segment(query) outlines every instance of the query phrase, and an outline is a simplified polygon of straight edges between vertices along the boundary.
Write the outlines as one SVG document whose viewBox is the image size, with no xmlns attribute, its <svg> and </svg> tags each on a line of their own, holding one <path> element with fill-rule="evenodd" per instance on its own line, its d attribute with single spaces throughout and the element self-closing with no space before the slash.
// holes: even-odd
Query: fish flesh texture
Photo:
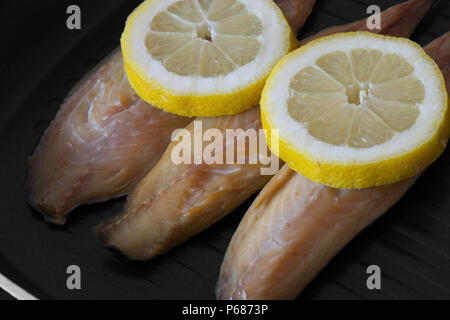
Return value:
<svg viewBox="0 0 450 320">
<path fill-rule="evenodd" d="M 192 119 L 182 117 L 165 112 L 146 103 L 138 97 L 129 84 L 123 68 L 121 51 L 117 49 L 94 70 L 84 77 L 68 96 L 50 126 L 45 132 L 30 159 L 27 183 L 30 204 L 44 215 L 46 221 L 60 225 L 65 223 L 70 211 L 81 204 L 104 201 L 127 194 L 157 162 L 170 142 L 170 137 L 173 130 L 186 126 Z"/>
<path fill-rule="evenodd" d="M 220 299 L 294 299 L 316 275 L 337 253 L 341 249 L 362 230 L 382 215 L 403 196 L 419 177 L 414 177 L 392 184 L 365 189 L 337 189 L 313 182 L 292 170 L 286 164 L 262 190 L 245 215 L 232 239 L 225 255 L 215 295 Z M 425 50 L 436 62 L 443 73 L 448 88 L 450 77 L 450 31 L 427 46 Z"/>
<path fill-rule="evenodd" d="M 266 299 L 294 299 L 336 253 L 360 231 L 384 212 L 398 200 L 415 181 L 412 179 L 391 185 L 369 189 L 350 190 L 342 189 L 334 189 L 308 180 L 285 165 L 270 181 L 263 189 L 245 215 L 234 235 L 228 248 L 223 262 L 216 290 L 217 299 L 241 300 Z"/>
<path fill-rule="evenodd" d="M 260 188 L 268 181 L 267 176 L 261 176 L 260 164 L 256 166 L 248 165 L 227 165 L 227 170 L 218 172 L 213 169 L 207 171 L 208 165 L 186 165 L 181 171 L 169 156 L 173 147 L 170 147 L 157 165 L 148 174 L 134 192 L 130 194 L 128 203 L 122 215 L 104 223 L 97 227 L 95 231 L 105 245 L 117 248 L 130 259 L 146 260 L 163 253 L 197 233 L 203 230 L 230 212 Z M 402 29 L 405 35 L 410 35 L 431 5 L 432 0 L 412 0 L 393 7 L 383 12 L 381 18 L 381 30 L 373 30 L 379 32 L 388 32 L 398 35 Z M 259 106 L 250 112 L 234 115 L 227 118 L 220 117 L 196 120 L 203 121 L 208 121 L 208 126 L 219 129 L 223 134 L 229 127 L 229 123 L 238 124 L 243 128 L 248 128 L 255 124 L 261 129 Z M 175 184 L 186 185 L 197 185 L 196 189 L 187 195 L 185 191 L 175 191 Z M 161 223 L 167 218 L 170 223 L 170 228 L 162 228 L 156 234 L 154 230 L 160 227 L 153 222 Z M 366 24 L 365 19 L 352 24 L 354 28 L 362 29 Z M 349 31 L 348 24 L 340 27 L 333 27 L 334 32 Z M 312 3 L 307 4 L 303 1 L 298 1 L 306 4 L 300 7 L 312 9 Z M 169 184 L 173 188 L 169 193 L 165 188 Z M 302 16 L 309 15 L 310 11 L 301 13 Z M 242 193 L 242 190 L 251 190 L 252 192 Z M 200 176 L 202 184 L 196 183 Z M 173 206 L 174 201 L 178 202 L 178 206 Z M 235 170 L 239 170 L 239 175 L 235 175 Z M 200 207 L 194 201 L 201 202 Z M 228 203 L 232 198 L 232 206 Z M 195 219 L 187 218 L 195 215 Z M 134 220 L 142 222 L 137 224 Z M 238 179 L 238 184 L 233 182 Z M 146 221 L 145 227 L 142 221 Z M 189 174 L 184 174 L 188 170 Z M 147 188 L 142 186 L 152 186 Z"/>
<path fill-rule="evenodd" d="M 139 260 L 146 260 L 163 253 L 197 233 L 205 229 L 233 210 L 254 193 L 258 191 L 267 183 L 271 176 L 261 175 L 260 164 L 193 164 L 175 164 L 171 158 L 172 150 L 179 142 L 172 142 L 158 163 L 129 195 L 124 212 L 119 216 L 96 227 L 95 232 L 107 246 L 115 247 L 130 259 Z M 225 137 L 225 129 L 261 129 L 261 123 L 259 106 L 238 115 L 206 118 L 197 118 L 196 121 L 201 121 L 203 130 L 210 128 L 219 129 Z M 287 17 L 291 26 L 296 27 L 293 31 L 297 32 L 311 12 L 314 2 L 309 0 L 276 1 L 285 10 L 289 10 Z M 223 144 L 224 149 L 235 148 L 237 144 Z M 186 129 L 193 134 L 194 127 L 192 122 Z M 259 160 L 259 155 L 247 155 L 247 159 L 256 156 Z M 228 151 L 223 150 L 223 155 Z"/>
<path fill-rule="evenodd" d="M 175 165 L 171 158 L 173 148 L 178 144 L 173 141 L 157 164 L 129 195 L 124 213 L 97 227 L 95 231 L 107 246 L 115 247 L 130 259 L 137 260 L 146 260 L 152 257 L 163 253 L 208 227 L 223 217 L 227 213 L 232 211 L 252 194 L 259 190 L 267 183 L 271 176 L 260 174 L 260 165 L 240 164 L 207 164 L 183 164 Z M 225 127 L 231 129 L 257 129 L 261 126 L 259 114 L 259 108 L 252 108 L 239 117 L 228 116 L 196 119 L 201 121 L 203 130 Z M 194 134 L 194 122 L 185 127 L 192 137 Z M 233 144 L 237 155 L 237 136 Z M 226 154 L 219 155 L 224 159 Z M 248 164 L 248 153 L 245 160 Z"/>
</svg>

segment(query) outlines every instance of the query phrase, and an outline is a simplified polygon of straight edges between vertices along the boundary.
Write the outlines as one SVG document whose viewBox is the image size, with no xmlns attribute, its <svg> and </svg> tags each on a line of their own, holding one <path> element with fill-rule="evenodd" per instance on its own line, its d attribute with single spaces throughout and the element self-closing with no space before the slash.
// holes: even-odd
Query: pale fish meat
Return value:
<svg viewBox="0 0 450 320">
<path fill-rule="evenodd" d="M 260 193 L 245 215 L 232 239 L 223 262 L 216 292 L 218 299 L 294 299 L 316 275 L 336 254 L 344 246 L 362 230 L 383 214 L 402 197 L 419 177 L 415 177 L 393 184 L 359 190 L 335 189 L 309 180 L 285 166 L 270 181 Z M 450 31 L 430 44 L 424 49 L 437 62 L 444 76 L 449 91 L 450 71 Z"/>
<path fill-rule="evenodd" d="M 107 246 L 115 247 L 131 259 L 146 260 L 163 253 L 197 233 L 205 229 L 233 210 L 265 185 L 271 176 L 261 174 L 261 164 L 255 164 L 188 164 L 176 165 L 171 158 L 172 150 L 178 142 L 172 142 L 158 163 L 139 184 L 129 196 L 124 213 L 98 226 L 95 231 Z M 210 128 L 218 129 L 225 136 L 225 129 L 252 129 L 259 130 L 261 126 L 259 106 L 238 115 L 225 117 L 197 118 L 201 122 L 204 131 Z M 312 9 L 314 1 L 310 0 L 277 1 L 284 12 L 295 33 L 302 26 Z M 227 148 L 234 148 L 237 144 L 223 144 L 223 155 Z M 186 129 L 191 132 L 195 129 L 192 123 Z M 246 156 L 258 159 L 259 155 L 252 154 Z M 268 152 L 265 145 L 263 151 Z"/>
<path fill-rule="evenodd" d="M 129 258 L 136 260 L 144 260 L 163 253 L 213 224 L 229 212 L 233 210 L 252 194 L 261 189 L 272 176 L 260 174 L 260 165 L 240 164 L 174 164 L 171 158 L 173 149 L 178 144 L 173 141 L 157 164 L 139 184 L 133 192 L 129 195 L 124 213 L 97 227 L 95 231 L 105 244 L 116 248 Z M 259 108 L 252 108 L 239 117 L 228 116 L 200 119 L 203 131 L 213 128 L 258 129 L 260 125 Z M 192 138 L 194 134 L 194 122 L 186 127 Z M 235 156 L 238 151 L 237 136 L 234 140 Z M 226 154 L 221 154 L 221 158 L 225 158 Z"/>
<path fill-rule="evenodd" d="M 81 204 L 98 202 L 125 195 L 138 183 L 160 158 L 169 143 L 172 131 L 188 124 L 192 119 L 176 116 L 156 108 L 146 103 L 138 97 L 130 86 L 124 72 L 121 52 L 117 49 L 94 70 L 83 78 L 71 92 L 42 138 L 30 159 L 27 186 L 29 190 L 29 203 L 44 215 L 47 221 L 56 224 L 64 224 L 70 211 Z"/>
<path fill-rule="evenodd" d="M 184 166 L 181 170 L 172 162 L 170 155 L 173 145 L 167 151 L 158 164 L 143 180 L 135 192 L 131 194 L 124 213 L 120 216 L 97 227 L 95 231 L 107 246 L 115 247 L 131 259 L 146 260 L 163 253 L 197 233 L 208 227 L 247 199 L 253 193 L 259 190 L 268 180 L 266 176 L 262 176 L 260 171 L 261 165 L 226 165 L 227 170 L 217 173 L 214 168 L 207 165 L 192 165 Z M 412 0 L 393 7 L 382 13 L 381 20 L 382 24 L 380 32 L 387 32 L 398 35 L 401 29 L 404 35 L 410 35 L 429 8 L 432 1 L 428 0 Z M 227 117 L 225 121 L 222 117 L 206 119 L 199 121 L 208 121 L 206 126 L 210 126 L 218 129 L 225 134 L 226 129 L 237 125 L 241 128 L 250 128 L 256 124 L 260 127 L 259 110 Z M 174 192 L 176 184 L 198 186 L 192 194 L 181 191 Z M 333 27 L 334 32 L 348 31 L 349 27 L 346 25 L 341 27 Z M 353 24 L 354 28 L 360 28 L 365 24 L 365 19 Z M 308 4 L 304 1 L 295 1 L 304 4 L 297 7 L 312 8 L 312 3 Z M 162 224 L 167 219 L 169 227 L 160 228 L 156 223 Z M 201 200 L 201 206 L 196 206 L 193 199 Z M 171 192 L 166 192 L 167 183 L 172 186 Z M 301 17 L 307 16 L 309 12 L 300 12 Z M 288 5 L 284 6 L 280 3 L 281 8 L 295 7 Z M 294 15 L 288 15 L 291 24 Z M 242 190 L 252 190 L 243 194 Z M 200 176 L 202 183 L 197 184 Z M 145 228 L 141 221 L 146 221 Z M 228 203 L 233 198 L 232 205 Z M 236 179 L 240 183 L 233 183 Z M 172 206 L 175 201 L 178 205 Z M 236 176 L 237 169 L 240 173 Z"/>
</svg>

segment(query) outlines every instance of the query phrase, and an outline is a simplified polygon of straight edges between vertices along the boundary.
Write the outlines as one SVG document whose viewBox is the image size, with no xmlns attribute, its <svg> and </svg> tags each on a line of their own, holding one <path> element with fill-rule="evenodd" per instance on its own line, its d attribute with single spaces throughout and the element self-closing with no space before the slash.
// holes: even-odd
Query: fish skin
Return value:
<svg viewBox="0 0 450 320">
<path fill-rule="evenodd" d="M 46 221 L 60 225 L 65 223 L 70 211 L 81 204 L 104 201 L 127 194 L 145 175 L 159 159 L 169 143 L 172 131 L 189 123 L 192 119 L 176 116 L 149 105 L 139 98 L 129 84 L 124 72 L 121 52 L 118 48 L 94 70 L 85 76 L 72 91 L 58 112 L 55 119 L 45 132 L 29 160 L 27 183 L 30 204 L 44 215 Z"/>
<path fill-rule="evenodd" d="M 290 25 L 292 30 L 300 30 L 306 21 L 313 9 L 316 0 L 310 1 L 288 0 L 274 0 L 283 12 L 286 18 Z"/>
<path fill-rule="evenodd" d="M 119 216 L 96 227 L 94 231 L 106 246 L 114 247 L 132 260 L 148 260 L 156 255 L 160 255 L 199 232 L 207 228 L 232 211 L 254 193 L 258 191 L 267 183 L 271 176 L 261 176 L 260 164 L 228 165 L 175 165 L 171 158 L 171 151 L 178 142 L 172 142 L 158 163 L 139 184 L 129 196 L 124 212 Z M 219 129 L 225 137 L 225 129 L 262 129 L 259 107 L 255 107 L 241 114 L 223 117 L 197 118 L 202 124 L 203 130 L 210 128 Z M 297 10 L 286 17 L 290 23 L 299 29 L 310 13 L 315 0 L 276 0 L 283 10 Z M 189 124 L 187 129 L 193 131 L 193 124 Z M 259 158 L 258 155 L 250 155 L 254 158 Z M 231 145 L 224 145 L 225 149 Z M 302 16 L 299 20 L 298 15 Z"/>
<path fill-rule="evenodd" d="M 337 253 L 362 230 L 382 215 L 402 197 L 417 180 L 418 176 L 392 184 L 365 189 L 337 189 L 313 182 L 285 165 L 262 190 L 245 215 L 233 237 L 225 255 L 216 289 L 217 299 L 294 299 L 304 288 Z M 450 68 L 450 31 L 423 48 L 440 67 L 446 81 L 447 89 L 449 94 Z"/>
<path fill-rule="evenodd" d="M 450 94 L 450 31 L 436 39 L 426 46 L 424 48 L 425 52 L 434 60 L 440 69 L 444 77 L 445 82 L 448 93 Z"/>
</svg>

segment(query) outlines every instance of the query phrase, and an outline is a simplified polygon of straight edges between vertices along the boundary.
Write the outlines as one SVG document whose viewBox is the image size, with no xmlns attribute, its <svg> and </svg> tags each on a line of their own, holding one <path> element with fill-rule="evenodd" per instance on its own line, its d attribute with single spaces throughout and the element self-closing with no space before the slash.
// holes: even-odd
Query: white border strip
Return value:
<svg viewBox="0 0 450 320">
<path fill-rule="evenodd" d="M 19 300 L 38 300 L 37 298 L 26 291 L 17 285 L 0 273 L 0 287 L 8 293 L 15 298 Z"/>
</svg>

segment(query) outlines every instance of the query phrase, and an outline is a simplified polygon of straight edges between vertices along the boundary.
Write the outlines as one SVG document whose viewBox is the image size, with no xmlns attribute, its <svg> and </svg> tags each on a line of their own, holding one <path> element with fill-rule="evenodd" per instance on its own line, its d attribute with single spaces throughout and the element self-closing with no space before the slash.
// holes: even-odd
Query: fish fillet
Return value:
<svg viewBox="0 0 450 320">
<path fill-rule="evenodd" d="M 129 196 L 124 213 L 110 221 L 96 228 L 96 233 L 103 238 L 104 243 L 118 249 L 130 259 L 139 260 L 144 260 L 163 253 L 201 231 L 220 219 L 227 213 L 232 211 L 248 197 L 263 187 L 272 176 L 260 175 L 260 165 L 194 164 L 186 164 L 174 165 L 171 159 L 171 153 L 177 143 L 171 143 L 161 159 L 157 164 Z M 226 116 L 218 118 L 201 118 L 203 130 L 214 128 L 218 125 L 228 128 L 256 129 L 261 126 L 258 108 L 253 108 L 243 113 L 241 117 Z M 194 131 L 194 122 L 185 128 L 193 135 Z M 238 145 L 235 141 L 234 145 L 237 151 Z"/>
<path fill-rule="evenodd" d="M 64 102 L 55 119 L 46 131 L 30 159 L 27 186 L 29 190 L 29 203 L 44 215 L 47 221 L 57 224 L 64 224 L 70 211 L 81 204 L 103 201 L 126 194 L 138 183 L 160 158 L 169 143 L 172 131 L 188 124 L 192 119 L 176 116 L 149 105 L 139 98 L 130 86 L 124 72 L 121 52 L 117 49 L 93 71 L 84 77 Z"/>
<path fill-rule="evenodd" d="M 98 226 L 95 231 L 107 246 L 115 247 L 132 260 L 146 260 L 156 255 L 161 254 L 195 234 L 205 229 L 233 210 L 254 193 L 263 187 L 271 177 L 260 175 L 260 165 L 243 164 L 239 165 L 208 165 L 204 163 L 200 165 L 175 165 L 171 158 L 171 153 L 177 142 L 172 142 L 158 163 L 139 184 L 129 197 L 123 214 Z M 236 116 L 204 118 L 196 118 L 202 122 L 203 132 L 209 128 L 219 129 L 225 135 L 225 129 L 261 129 L 261 123 L 258 106 Z M 314 0 L 276 1 L 285 12 L 290 24 L 299 29 L 312 9 Z M 192 132 L 194 128 L 192 122 L 186 129 Z M 224 149 L 238 145 L 234 144 L 224 144 Z"/>
<path fill-rule="evenodd" d="M 362 230 L 394 205 L 414 183 L 418 177 L 414 177 L 394 184 L 359 190 L 337 189 L 310 181 L 285 165 L 270 181 L 260 193 L 245 215 L 232 239 L 223 262 L 216 292 L 218 299 L 294 299 L 303 289 L 332 258 L 343 247 Z M 443 72 L 448 90 L 450 77 L 450 31 L 424 48 L 437 63 Z"/>
<path fill-rule="evenodd" d="M 181 171 L 170 159 L 171 148 L 170 146 L 160 161 L 144 179 L 135 192 L 130 195 L 127 207 L 122 215 L 97 227 L 95 231 L 107 246 L 116 247 L 129 258 L 143 260 L 151 258 L 155 255 L 164 253 L 175 245 L 187 240 L 190 236 L 203 230 L 231 211 L 264 185 L 268 181 L 267 176 L 261 176 L 260 169 L 250 165 L 232 165 L 227 167 L 226 174 L 210 170 L 205 174 L 208 165 L 199 166 L 195 165 L 186 166 Z M 381 21 L 383 26 L 379 32 L 389 32 L 393 34 L 399 34 L 401 29 L 407 35 L 411 34 L 419 22 L 431 5 L 432 0 L 415 0 L 406 2 L 391 8 L 382 13 Z M 247 128 L 256 123 L 260 126 L 259 111 L 254 111 L 250 113 L 243 113 L 226 118 L 219 117 L 207 119 L 208 125 L 218 129 L 224 133 L 229 123 L 238 124 L 243 128 Z M 198 186 L 195 190 L 187 195 L 185 191 L 181 192 L 175 188 L 177 184 L 184 185 L 194 184 Z M 296 7 L 311 9 L 313 2 L 295 1 L 303 4 Z M 170 221 L 170 228 L 161 228 L 156 224 L 166 220 Z M 351 25 L 356 28 L 362 28 L 365 23 L 365 19 Z M 346 26 L 331 28 L 337 33 L 350 27 Z M 234 168 L 240 172 L 237 177 L 228 168 Z M 171 191 L 166 191 L 167 181 L 171 183 Z M 303 23 L 309 12 L 301 14 Z M 199 186 L 196 182 L 200 176 L 202 182 Z M 194 200 L 202 202 L 199 208 Z M 284 3 L 285 8 L 294 7 Z M 242 190 L 252 190 L 242 194 Z M 187 169 L 190 174 L 184 174 Z M 179 205 L 173 206 L 174 201 Z M 192 216 L 196 218 L 185 219 Z M 134 220 L 142 222 L 137 224 Z M 239 183 L 233 183 L 237 179 Z"/>
</svg>

